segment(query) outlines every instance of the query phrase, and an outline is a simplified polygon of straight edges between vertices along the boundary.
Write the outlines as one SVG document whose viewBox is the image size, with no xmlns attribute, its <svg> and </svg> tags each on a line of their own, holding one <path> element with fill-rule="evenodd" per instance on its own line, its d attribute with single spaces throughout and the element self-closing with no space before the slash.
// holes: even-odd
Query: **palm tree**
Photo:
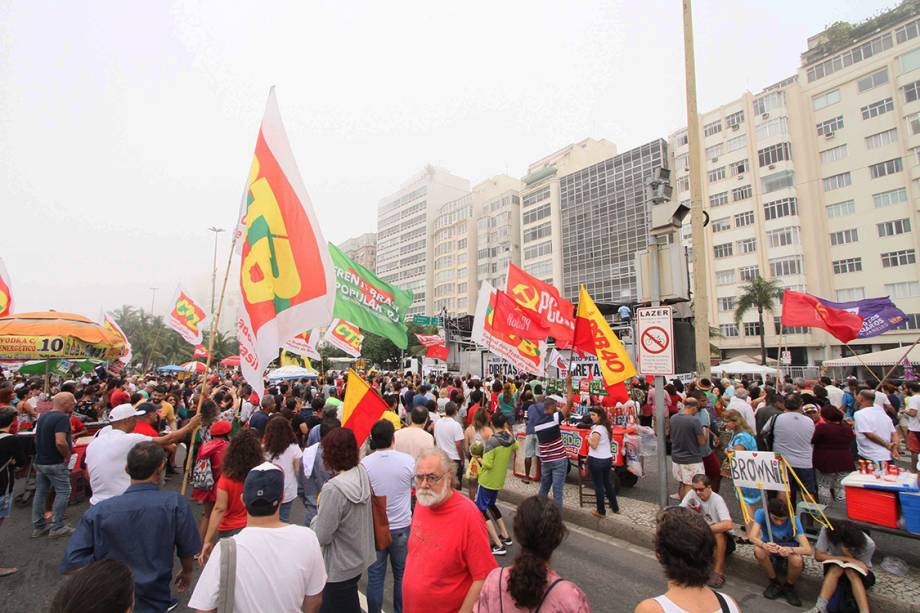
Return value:
<svg viewBox="0 0 920 613">
<path fill-rule="evenodd" d="M 781 298 L 782 288 L 777 280 L 766 280 L 757 274 L 742 290 L 735 312 L 735 323 L 739 325 L 746 312 L 753 308 L 757 310 L 758 316 L 762 365 L 766 365 L 767 357 L 766 353 L 764 319 L 763 314 L 765 310 L 772 311 L 774 307 L 774 301 Z"/>
</svg>

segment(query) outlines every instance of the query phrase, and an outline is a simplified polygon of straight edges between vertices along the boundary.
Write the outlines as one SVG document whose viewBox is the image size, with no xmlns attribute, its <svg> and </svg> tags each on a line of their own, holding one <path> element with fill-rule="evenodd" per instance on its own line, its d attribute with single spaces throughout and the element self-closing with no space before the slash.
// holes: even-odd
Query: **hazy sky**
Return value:
<svg viewBox="0 0 920 613">
<path fill-rule="evenodd" d="M 500 172 L 522 177 L 528 163 L 587 136 L 610 139 L 624 150 L 670 133 L 685 124 L 681 0 L 427 2 L 383 1 L 197 2 L 62 2 L 0 0 L 0 205 L 4 229 L 0 252 L 12 277 L 17 312 L 53 308 L 94 316 L 124 304 L 151 306 L 151 287 L 158 287 L 156 312 L 162 313 L 180 281 L 206 305 L 209 301 L 213 241 L 208 226 L 232 226 L 269 87 L 274 83 L 297 161 L 327 239 L 334 242 L 375 229 L 377 202 L 430 162 L 476 182 Z M 795 74 L 807 38 L 835 20 L 861 20 L 896 4 L 896 0 L 694 0 L 699 102 L 703 111 Z M 222 263 L 230 240 L 222 234 Z"/>
</svg>

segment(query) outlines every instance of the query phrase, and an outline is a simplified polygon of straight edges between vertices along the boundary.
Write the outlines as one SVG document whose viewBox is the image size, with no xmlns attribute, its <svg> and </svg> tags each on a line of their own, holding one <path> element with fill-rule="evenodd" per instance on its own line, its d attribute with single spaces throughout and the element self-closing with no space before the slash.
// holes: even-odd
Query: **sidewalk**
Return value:
<svg viewBox="0 0 920 613">
<path fill-rule="evenodd" d="M 566 482 L 564 492 L 564 518 L 568 523 L 600 532 L 645 548 L 653 548 L 657 505 L 629 498 L 627 488 L 619 499 L 620 515 L 609 513 L 603 521 L 592 516 L 593 504 L 578 508 L 578 485 L 573 482 Z M 901 578 L 879 569 L 880 559 L 875 559 L 873 571 L 878 583 L 869 591 L 872 610 L 888 613 L 920 613 L 920 571 L 911 567 L 907 576 Z M 726 561 L 726 575 L 766 584 L 765 577 L 754 556 L 753 547 L 749 545 L 738 545 L 737 549 Z M 533 482 L 526 484 L 513 474 L 509 474 L 500 499 L 516 505 L 528 497 L 537 494 L 540 483 Z M 799 593 L 813 598 L 818 592 L 823 574 L 822 565 L 809 556 L 802 577 L 799 582 Z"/>
</svg>

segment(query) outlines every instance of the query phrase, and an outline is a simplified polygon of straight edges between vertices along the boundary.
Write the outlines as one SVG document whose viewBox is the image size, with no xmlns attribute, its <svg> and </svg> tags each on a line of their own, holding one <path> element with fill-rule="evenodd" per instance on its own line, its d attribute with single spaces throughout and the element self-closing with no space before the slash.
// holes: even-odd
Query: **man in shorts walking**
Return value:
<svg viewBox="0 0 920 613">
<path fill-rule="evenodd" d="M 682 500 L 691 489 L 694 475 L 701 473 L 705 474 L 702 452 L 705 442 L 705 435 L 702 426 L 696 416 L 699 409 L 699 402 L 693 398 L 687 398 L 681 411 L 670 418 L 670 434 L 672 449 L 671 455 L 672 463 L 672 473 L 679 486 L 678 499 Z"/>
</svg>

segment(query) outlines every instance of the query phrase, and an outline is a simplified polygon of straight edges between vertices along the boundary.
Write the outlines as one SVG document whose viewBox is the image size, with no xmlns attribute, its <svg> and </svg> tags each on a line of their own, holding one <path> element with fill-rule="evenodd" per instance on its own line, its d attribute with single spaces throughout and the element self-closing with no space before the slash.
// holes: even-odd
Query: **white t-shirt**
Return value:
<svg viewBox="0 0 920 613">
<path fill-rule="evenodd" d="M 727 409 L 738 411 L 752 429 L 756 427 L 755 417 L 753 409 L 747 400 L 733 396 L 728 405 Z"/>
<path fill-rule="evenodd" d="M 284 493 L 282 501 L 284 503 L 290 502 L 297 497 L 297 475 L 294 465 L 295 460 L 301 458 L 302 453 L 299 447 L 296 443 L 292 443 L 282 454 L 276 457 L 271 457 L 266 453 L 266 460 L 280 467 L 284 473 Z"/>
<path fill-rule="evenodd" d="M 395 447 L 397 450 L 407 454 L 415 460 L 422 450 L 435 446 L 433 436 L 421 428 L 410 426 L 396 431 L 394 435 Z"/>
<path fill-rule="evenodd" d="M 385 449 L 376 451 L 366 456 L 361 462 L 367 471 L 374 494 L 380 496 L 386 496 L 388 522 L 391 530 L 401 529 L 409 526 L 411 522 L 411 491 L 415 469 L 415 460 L 407 454 L 393 449 Z"/>
<path fill-rule="evenodd" d="M 874 404 L 884 409 L 885 406 L 891 404 L 887 394 L 879 390 L 876 390 Z"/>
<path fill-rule="evenodd" d="M 604 426 L 598 424 L 591 427 L 591 434 L 598 433 L 600 438 L 597 448 L 592 448 L 589 446 L 588 456 L 601 459 L 612 459 L 612 454 L 610 440 L 607 430 Z"/>
<path fill-rule="evenodd" d="M 252 414 L 254 409 L 254 405 L 250 402 L 244 401 L 241 406 L 240 417 L 240 421 L 243 423 L 247 423 Z"/>
<path fill-rule="evenodd" d="M 893 423 L 885 410 L 877 405 L 857 410 L 854 417 L 858 455 L 864 458 L 875 461 L 890 461 L 892 457 L 889 449 L 879 445 L 868 438 L 865 433 L 873 433 L 883 440 L 890 442 L 895 430 Z"/>
<path fill-rule="evenodd" d="M 90 504 L 95 505 L 102 501 L 125 492 L 130 485 L 130 478 L 126 471 L 127 456 L 130 450 L 138 443 L 153 440 L 150 436 L 134 433 L 129 433 L 107 426 L 101 430 L 87 448 L 85 457 L 93 495 L 90 500 Z"/>
<path fill-rule="evenodd" d="M 459 461 L 460 457 L 455 444 L 457 441 L 461 441 L 465 439 L 462 426 L 453 419 L 440 419 L 434 425 L 434 433 L 435 445 L 447 453 L 448 457 L 455 461 Z"/>
<path fill-rule="evenodd" d="M 825 386 L 828 396 L 828 400 L 830 404 L 838 408 L 842 408 L 843 401 L 844 391 L 836 386 L 832 385 Z"/>
<path fill-rule="evenodd" d="M 708 525 L 712 525 L 727 520 L 731 520 L 731 515 L 723 498 L 717 492 L 711 492 L 708 500 L 704 501 L 697 495 L 695 491 L 691 490 L 685 496 L 679 505 L 683 507 L 691 508 L 690 501 L 695 499 L 699 504 L 700 511 Z"/>
<path fill-rule="evenodd" d="M 302 526 L 288 525 L 282 528 L 247 527 L 235 536 L 237 560 L 234 613 L 260 613 L 264 611 L 289 612 L 301 611 L 304 597 L 319 594 L 324 588 L 327 576 L 318 540 L 313 530 Z M 220 545 L 216 545 L 202 572 L 188 604 L 189 609 L 212 610 L 217 609 L 220 578 Z"/>
<path fill-rule="evenodd" d="M 908 415 L 908 430 L 915 432 L 920 432 L 920 394 L 911 395 L 907 400 L 907 408 L 910 410 L 917 410 L 917 416 L 912 416 Z"/>
</svg>

